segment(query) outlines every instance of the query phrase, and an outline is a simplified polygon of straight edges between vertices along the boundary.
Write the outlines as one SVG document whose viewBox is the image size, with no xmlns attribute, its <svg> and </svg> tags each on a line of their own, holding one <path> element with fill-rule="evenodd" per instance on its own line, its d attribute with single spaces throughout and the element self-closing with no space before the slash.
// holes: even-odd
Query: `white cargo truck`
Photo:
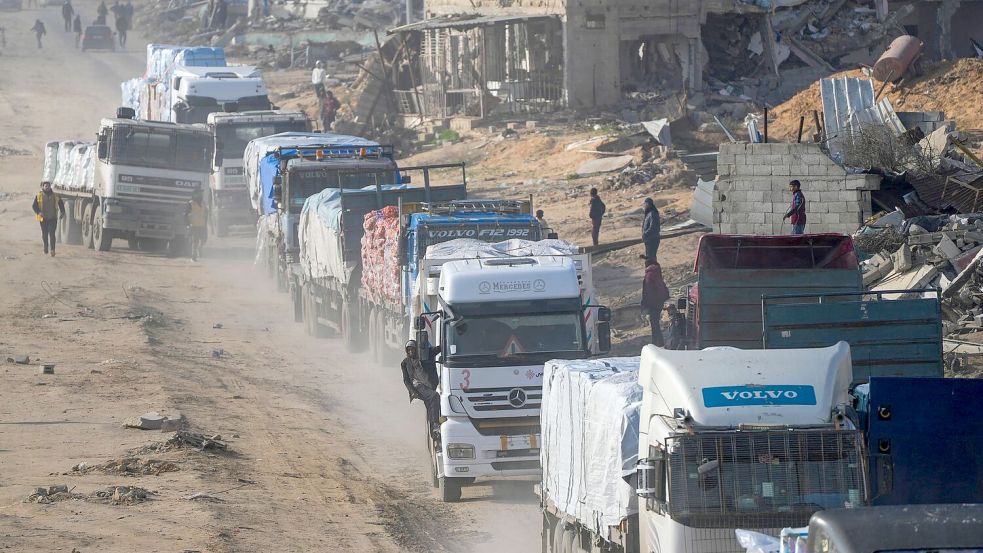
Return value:
<svg viewBox="0 0 983 553">
<path fill-rule="evenodd" d="M 741 553 L 734 529 L 748 529 L 777 536 L 782 528 L 806 526 L 812 514 L 822 509 L 864 506 L 868 501 L 865 445 L 850 405 L 852 370 L 849 345 L 844 342 L 820 349 L 753 350 L 717 347 L 696 351 L 672 351 L 646 345 L 640 358 L 547 363 L 544 378 L 541 504 L 543 513 L 543 552 L 608 552 Z"/>
<path fill-rule="evenodd" d="M 215 235 L 221 237 L 227 235 L 228 227 L 234 225 L 255 225 L 257 216 L 252 206 L 244 172 L 243 155 L 248 143 L 252 140 L 286 132 L 308 132 L 310 124 L 305 114 L 298 112 L 275 111 L 260 111 L 230 112 L 212 112 L 207 117 L 207 125 L 212 134 L 214 155 L 208 193 L 205 198 L 209 213 L 209 225 Z"/>
<path fill-rule="evenodd" d="M 199 67 L 177 66 L 169 76 L 171 80 L 167 91 L 169 95 L 164 105 L 168 112 L 148 119 L 186 123 L 206 123 L 208 114 L 219 111 L 243 111 L 268 110 L 272 107 L 268 97 L 268 90 L 260 72 L 256 67 L 243 65 L 232 65 L 223 67 Z"/>
<path fill-rule="evenodd" d="M 64 198 L 67 218 L 60 223 L 60 238 L 66 244 L 81 244 L 103 251 L 109 250 L 114 238 L 126 239 L 131 248 L 156 249 L 168 244 L 176 254 L 186 246 L 188 232 L 186 217 L 187 205 L 194 191 L 201 190 L 207 181 L 211 162 L 211 137 L 204 125 L 182 125 L 141 121 L 123 117 L 102 119 L 96 143 L 53 142 L 46 145 L 44 175 L 53 175 L 52 185 Z M 123 109 L 123 115 L 132 115 L 131 110 Z"/>
</svg>

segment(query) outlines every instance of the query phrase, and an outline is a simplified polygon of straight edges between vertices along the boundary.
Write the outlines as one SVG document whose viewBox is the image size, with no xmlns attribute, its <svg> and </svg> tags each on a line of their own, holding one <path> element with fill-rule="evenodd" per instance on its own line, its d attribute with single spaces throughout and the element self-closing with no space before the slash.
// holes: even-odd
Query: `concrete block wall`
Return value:
<svg viewBox="0 0 983 553">
<path fill-rule="evenodd" d="M 938 111 L 932 112 L 897 112 L 898 117 L 906 129 L 912 129 L 916 127 L 920 127 L 925 135 L 930 134 L 941 127 L 947 127 L 950 131 L 955 130 L 955 126 L 953 122 L 945 119 L 945 113 Z"/>
<path fill-rule="evenodd" d="M 713 201 L 714 232 L 735 234 L 786 234 L 791 232 L 790 224 L 782 222 L 791 200 L 791 194 L 788 190 L 789 180 L 800 180 L 807 202 L 807 233 L 830 232 L 852 234 L 871 213 L 871 190 L 879 189 L 880 179 L 877 175 L 850 174 L 830 159 L 816 144 L 776 143 L 760 144 L 729 143 L 721 145 L 718 157 L 718 174 Z"/>
</svg>

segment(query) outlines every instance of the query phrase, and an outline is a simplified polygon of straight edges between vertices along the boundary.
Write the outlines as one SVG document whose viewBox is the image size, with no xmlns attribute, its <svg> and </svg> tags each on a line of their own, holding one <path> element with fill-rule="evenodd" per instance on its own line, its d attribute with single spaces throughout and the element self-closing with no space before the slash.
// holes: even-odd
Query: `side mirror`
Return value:
<svg viewBox="0 0 983 553">
<path fill-rule="evenodd" d="M 597 318 L 598 321 L 604 323 L 609 323 L 611 320 L 611 310 L 606 307 L 598 307 Z"/>
<path fill-rule="evenodd" d="M 687 298 L 683 297 L 684 298 L 678 298 L 676 301 L 676 305 L 677 309 L 681 311 L 685 311 L 686 310 L 688 305 L 688 301 Z"/>
<path fill-rule="evenodd" d="M 610 352 L 611 348 L 611 331 L 609 322 L 599 322 L 597 326 L 598 350 L 598 354 L 606 354 Z"/>
<path fill-rule="evenodd" d="M 413 327 L 414 331 L 419 331 L 426 328 L 426 315 L 420 315 L 414 318 Z M 418 340 L 418 344 L 420 343 Z"/>
<path fill-rule="evenodd" d="M 429 359 L 429 354 L 430 350 L 429 343 L 429 334 L 427 330 L 423 329 L 418 329 L 415 333 L 415 339 L 417 343 L 420 359 L 425 360 Z"/>
<path fill-rule="evenodd" d="M 108 153 L 108 149 L 107 144 L 103 138 L 99 136 L 99 140 L 97 144 L 97 157 L 101 160 L 106 160 Z"/>
<path fill-rule="evenodd" d="M 547 239 L 555 240 L 558 239 L 558 235 L 556 232 L 552 232 L 552 231 L 547 234 Z"/>
</svg>

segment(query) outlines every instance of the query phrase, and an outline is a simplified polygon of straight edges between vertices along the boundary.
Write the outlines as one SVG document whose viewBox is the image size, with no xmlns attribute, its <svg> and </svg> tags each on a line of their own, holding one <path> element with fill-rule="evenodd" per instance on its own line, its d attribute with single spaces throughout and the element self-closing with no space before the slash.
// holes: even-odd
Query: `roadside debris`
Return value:
<svg viewBox="0 0 983 553">
<path fill-rule="evenodd" d="M 74 488 L 70 489 L 67 485 L 53 485 L 46 488 L 42 487 L 38 487 L 24 500 L 28 502 L 44 504 L 71 499 L 81 499 L 83 495 L 71 493 Z"/>
<path fill-rule="evenodd" d="M 162 473 L 179 471 L 179 466 L 173 462 L 155 459 L 144 459 L 133 457 L 126 457 L 99 464 L 90 464 L 83 462 L 79 463 L 72 467 L 71 474 L 87 474 L 96 473 L 129 476 L 152 475 L 156 476 Z"/>
<path fill-rule="evenodd" d="M 166 443 L 173 446 L 187 446 L 195 448 L 202 451 L 207 450 L 227 450 L 227 444 L 223 442 L 221 435 L 214 435 L 209 437 L 202 434 L 186 430 L 178 430 Z"/>
<path fill-rule="evenodd" d="M 126 419 L 123 423 L 123 426 L 129 428 L 135 428 L 143 430 L 160 430 L 168 419 L 168 417 L 162 415 L 155 411 L 146 413 L 138 417 Z"/>
<path fill-rule="evenodd" d="M 140 487 L 122 486 L 109 486 L 104 490 L 98 491 L 93 494 L 96 497 L 110 502 L 115 505 L 130 505 L 148 500 L 153 495 L 157 495 L 157 493 Z"/>
</svg>

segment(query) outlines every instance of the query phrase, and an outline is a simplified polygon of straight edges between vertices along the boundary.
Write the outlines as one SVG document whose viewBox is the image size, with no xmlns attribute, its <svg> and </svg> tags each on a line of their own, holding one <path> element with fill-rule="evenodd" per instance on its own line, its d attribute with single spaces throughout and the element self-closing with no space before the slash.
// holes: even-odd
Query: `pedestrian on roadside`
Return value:
<svg viewBox="0 0 983 553">
<path fill-rule="evenodd" d="M 677 350 L 682 350 L 686 348 L 687 325 L 685 316 L 679 311 L 676 305 L 671 304 L 666 307 L 668 318 L 668 323 L 666 343 L 666 349 Z"/>
<path fill-rule="evenodd" d="M 789 190 L 792 194 L 792 199 L 789 207 L 783 218 L 783 223 L 787 218 L 792 226 L 792 235 L 803 235 L 806 223 L 806 200 L 801 188 L 801 183 L 797 180 L 792 180 L 789 184 Z"/>
<path fill-rule="evenodd" d="M 38 50 L 42 48 L 42 36 L 46 35 L 46 30 L 44 25 L 40 19 L 36 19 L 34 25 L 31 29 L 36 35 L 37 46 Z"/>
<path fill-rule="evenodd" d="M 320 100 L 319 107 L 319 115 L 322 126 L 322 132 L 329 132 L 332 128 L 337 115 L 337 110 L 341 107 L 341 103 L 334 95 L 332 91 L 328 90 L 324 90 L 323 95 Z"/>
<path fill-rule="evenodd" d="M 104 1 L 101 1 L 99 6 L 97 8 L 97 17 L 95 21 L 94 20 L 94 25 L 106 25 L 106 19 L 109 12 L 108 8 L 106 6 Z"/>
<path fill-rule="evenodd" d="M 589 217 L 592 223 L 591 238 L 594 246 L 598 245 L 599 233 L 603 217 L 606 211 L 606 206 L 600 198 L 598 194 L 597 188 L 590 188 L 589 213 Z"/>
<path fill-rule="evenodd" d="M 53 191 L 50 182 L 44 181 L 41 185 L 41 190 L 37 193 L 32 206 L 36 219 L 40 224 L 45 255 L 55 256 L 56 234 L 59 212 L 65 216 L 65 204 L 58 194 Z"/>
<path fill-rule="evenodd" d="M 192 196 L 187 208 L 187 222 L 190 231 L 189 233 L 191 241 L 191 257 L 192 261 L 197 261 L 201 253 L 201 248 L 207 239 L 207 212 L 203 204 L 201 191 L 195 191 Z"/>
<path fill-rule="evenodd" d="M 313 69 L 312 72 L 311 80 L 316 96 L 320 101 L 324 95 L 325 89 L 324 82 L 326 77 L 326 73 L 323 61 L 317 60 Z"/>
<path fill-rule="evenodd" d="M 64 22 L 64 30 L 69 33 L 72 29 L 72 22 L 75 12 L 70 0 L 65 0 L 62 6 L 62 14 Z"/>
<path fill-rule="evenodd" d="M 427 419 L 432 436 L 439 436 L 439 430 L 437 426 L 437 421 L 439 417 L 440 395 L 436 390 L 437 384 L 436 365 L 431 361 L 425 362 L 420 359 L 418 346 L 416 340 L 409 340 L 405 345 L 406 356 L 401 363 L 401 369 L 404 384 L 408 392 L 410 401 L 417 398 L 425 403 Z M 431 355 L 436 355 L 439 351 L 439 347 L 431 349 Z"/>
<path fill-rule="evenodd" d="M 544 215 L 544 210 L 538 209 L 535 214 L 535 217 L 541 229 L 544 230 L 549 229 L 549 223 L 545 220 Z"/>
<path fill-rule="evenodd" d="M 73 21 L 73 30 L 75 34 L 75 44 L 76 48 L 79 48 L 81 42 L 82 32 L 82 27 L 80 15 L 77 12 Z"/>
<path fill-rule="evenodd" d="M 657 255 L 661 238 L 661 223 L 659 211 L 651 198 L 644 199 L 644 217 L 642 225 L 642 238 L 645 250 L 644 257 L 647 259 L 657 259 Z"/>
<path fill-rule="evenodd" d="M 121 48 L 125 47 L 127 38 L 127 34 L 130 24 L 129 20 L 125 13 L 125 10 L 121 5 L 116 12 L 115 21 L 115 27 L 117 31 L 118 41 Z"/>
<path fill-rule="evenodd" d="M 653 257 L 645 260 L 646 266 L 643 280 L 641 306 L 647 310 L 649 315 L 651 328 L 651 343 L 659 347 L 664 347 L 664 340 L 660 325 L 661 315 L 664 304 L 669 297 L 669 292 L 662 275 L 661 267 Z"/>
</svg>

